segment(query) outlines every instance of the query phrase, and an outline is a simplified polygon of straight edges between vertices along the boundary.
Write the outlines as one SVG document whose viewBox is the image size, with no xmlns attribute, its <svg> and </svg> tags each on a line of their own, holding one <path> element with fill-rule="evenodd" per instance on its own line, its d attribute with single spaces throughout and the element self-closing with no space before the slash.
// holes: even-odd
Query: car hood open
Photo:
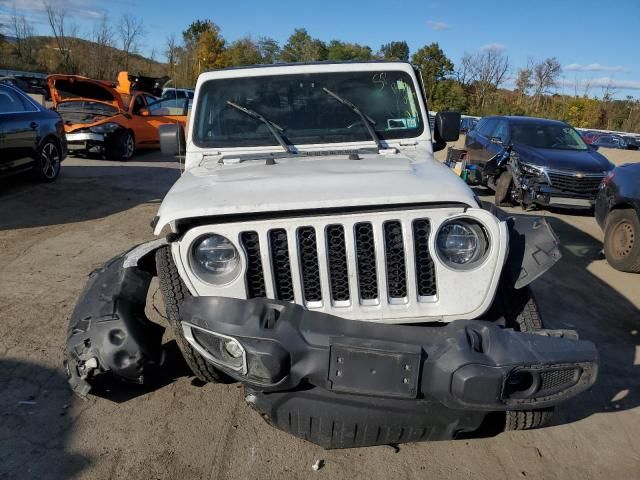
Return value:
<svg viewBox="0 0 640 480">
<path fill-rule="evenodd" d="M 292 211 L 374 206 L 387 207 L 403 204 L 432 203 L 454 203 L 477 207 L 478 203 L 469 187 L 448 168 L 435 160 L 415 161 L 401 154 L 385 155 L 364 155 L 361 160 L 349 160 L 347 155 L 278 159 L 276 164 L 270 166 L 264 161 L 252 160 L 233 165 L 225 165 L 215 162 L 188 169 L 166 195 L 159 210 L 155 228 L 156 235 L 170 222 L 201 217 Z"/>
<path fill-rule="evenodd" d="M 76 75 L 50 75 L 47 80 L 54 107 L 63 102 L 69 101 L 88 100 L 95 101 L 111 105 L 123 112 L 125 109 L 121 95 L 107 82 L 99 81 Z"/>
<path fill-rule="evenodd" d="M 588 173 L 599 173 L 611 170 L 613 166 L 604 156 L 595 150 L 589 149 L 581 151 L 571 150 L 547 149 L 535 148 L 519 144 L 515 144 L 513 148 L 520 156 L 521 160 L 526 163 L 555 170 Z"/>
</svg>

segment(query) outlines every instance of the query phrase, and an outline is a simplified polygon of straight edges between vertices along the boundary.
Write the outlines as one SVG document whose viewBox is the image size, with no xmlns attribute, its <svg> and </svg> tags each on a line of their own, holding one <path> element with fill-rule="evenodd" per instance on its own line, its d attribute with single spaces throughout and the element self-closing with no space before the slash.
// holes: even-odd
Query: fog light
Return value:
<svg viewBox="0 0 640 480">
<path fill-rule="evenodd" d="M 236 358 L 240 358 L 243 354 L 243 349 L 241 345 L 237 341 L 232 339 L 225 342 L 224 347 L 226 351 L 231 357 Z"/>
</svg>

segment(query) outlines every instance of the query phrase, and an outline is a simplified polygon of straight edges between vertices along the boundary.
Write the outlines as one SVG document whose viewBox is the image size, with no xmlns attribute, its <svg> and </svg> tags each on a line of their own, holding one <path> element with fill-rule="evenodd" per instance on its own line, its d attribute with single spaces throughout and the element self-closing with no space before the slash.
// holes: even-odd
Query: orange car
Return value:
<svg viewBox="0 0 640 480">
<path fill-rule="evenodd" d="M 136 149 L 159 147 L 158 129 L 160 125 L 179 122 L 186 126 L 189 99 L 168 98 L 160 99 L 147 92 L 134 90 L 127 72 L 120 72 L 117 84 L 74 75 L 51 75 L 47 79 L 54 107 L 63 119 L 69 150 L 101 153 L 107 158 L 123 161 L 131 159 Z"/>
</svg>

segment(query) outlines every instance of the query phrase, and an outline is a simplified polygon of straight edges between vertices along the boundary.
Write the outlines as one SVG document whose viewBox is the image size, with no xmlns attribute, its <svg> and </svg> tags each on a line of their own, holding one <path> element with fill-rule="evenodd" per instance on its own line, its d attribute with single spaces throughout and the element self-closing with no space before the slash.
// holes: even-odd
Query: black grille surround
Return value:
<svg viewBox="0 0 640 480">
<path fill-rule="evenodd" d="M 326 223 L 318 221 L 302 226 L 270 227 L 240 232 L 239 237 L 246 259 L 245 281 L 247 298 L 266 297 L 302 304 L 311 309 L 375 307 L 420 302 L 437 302 L 436 270 L 430 247 L 430 236 L 434 233 L 428 218 L 399 219 L 389 215 L 386 220 L 345 222 L 328 219 Z"/>
<path fill-rule="evenodd" d="M 357 272 L 360 295 L 360 299 L 366 301 L 375 301 L 378 297 L 378 289 L 374 234 L 372 224 L 367 222 L 356 223 L 354 227 L 356 254 Z"/>
<path fill-rule="evenodd" d="M 555 171 L 547 171 L 547 175 L 550 182 L 551 186 L 560 191 L 582 194 L 596 194 L 605 175 L 603 174 L 586 174 Z"/>
<path fill-rule="evenodd" d="M 327 258 L 329 273 L 331 295 L 333 302 L 348 302 L 350 299 L 347 256 L 346 249 L 346 242 L 344 228 L 342 225 L 329 225 L 326 229 L 327 253 Z"/>
<path fill-rule="evenodd" d="M 259 235 L 254 231 L 241 232 L 240 240 L 247 257 L 247 264 L 246 279 L 247 291 L 249 298 L 266 297 L 266 290 L 263 267 L 260 252 Z"/>
<path fill-rule="evenodd" d="M 392 299 L 405 299 L 407 295 L 405 255 L 401 221 L 392 220 L 384 223 L 385 258 L 387 279 L 388 296 Z"/>
<path fill-rule="evenodd" d="M 426 219 L 417 219 L 413 221 L 413 232 L 414 246 L 415 264 L 417 287 L 417 293 L 419 297 L 432 297 L 436 295 L 436 279 L 434 262 L 429 249 L 430 222 Z"/>
<path fill-rule="evenodd" d="M 286 301 L 293 301 L 295 300 L 291 268 L 291 264 L 289 254 L 287 233 L 285 229 L 274 229 L 269 232 L 270 250 L 274 281 L 275 293 L 276 299 Z"/>
<path fill-rule="evenodd" d="M 315 229 L 309 226 L 304 227 L 300 227 L 297 232 L 297 238 L 299 251 L 301 275 L 302 279 L 303 295 L 306 302 L 322 302 L 322 296 L 317 247 L 317 241 Z"/>
</svg>

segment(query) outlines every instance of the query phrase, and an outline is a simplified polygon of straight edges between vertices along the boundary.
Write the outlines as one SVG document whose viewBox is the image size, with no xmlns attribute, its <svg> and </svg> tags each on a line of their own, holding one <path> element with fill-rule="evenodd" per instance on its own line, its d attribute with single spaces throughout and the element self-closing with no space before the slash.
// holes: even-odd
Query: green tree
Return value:
<svg viewBox="0 0 640 480">
<path fill-rule="evenodd" d="M 263 63 L 260 51 L 257 45 L 250 38 L 246 37 L 246 38 L 239 39 L 230 44 L 227 50 L 227 57 L 230 65 L 235 66 L 241 66 L 254 65 Z"/>
<path fill-rule="evenodd" d="M 373 55 L 371 48 L 367 46 L 363 46 L 356 43 L 347 43 L 337 40 L 332 40 L 327 47 L 327 56 L 328 60 L 337 61 L 360 60 L 368 60 L 372 59 Z"/>
<path fill-rule="evenodd" d="M 387 60 L 391 60 L 402 61 L 407 62 L 409 58 L 409 47 L 406 41 L 392 41 L 392 42 L 382 45 L 380 49 L 380 55 L 383 59 Z"/>
<path fill-rule="evenodd" d="M 451 79 L 445 79 L 437 82 L 433 96 L 433 100 L 428 104 L 429 108 L 438 111 L 452 111 L 463 112 L 467 110 L 467 98 L 464 90 L 458 81 Z"/>
<path fill-rule="evenodd" d="M 271 64 L 276 63 L 280 55 L 280 48 L 279 43 L 275 40 L 269 37 L 260 37 L 257 43 L 257 47 L 259 51 L 262 64 Z"/>
<path fill-rule="evenodd" d="M 453 73 L 454 69 L 454 65 L 444 53 L 438 43 L 432 43 L 417 50 L 412 57 L 412 63 L 418 67 L 422 75 L 427 96 L 428 103 L 432 105 L 436 89 L 440 82 Z M 448 83 L 442 85 L 452 85 L 454 84 Z"/>
<path fill-rule="evenodd" d="M 327 60 L 327 47 L 321 40 L 312 38 L 308 33 L 306 29 L 302 28 L 300 29 L 295 29 L 293 34 L 289 38 L 287 42 L 284 46 L 281 53 L 280 58 L 283 62 L 291 63 L 300 62 L 307 62 Z"/>
</svg>

